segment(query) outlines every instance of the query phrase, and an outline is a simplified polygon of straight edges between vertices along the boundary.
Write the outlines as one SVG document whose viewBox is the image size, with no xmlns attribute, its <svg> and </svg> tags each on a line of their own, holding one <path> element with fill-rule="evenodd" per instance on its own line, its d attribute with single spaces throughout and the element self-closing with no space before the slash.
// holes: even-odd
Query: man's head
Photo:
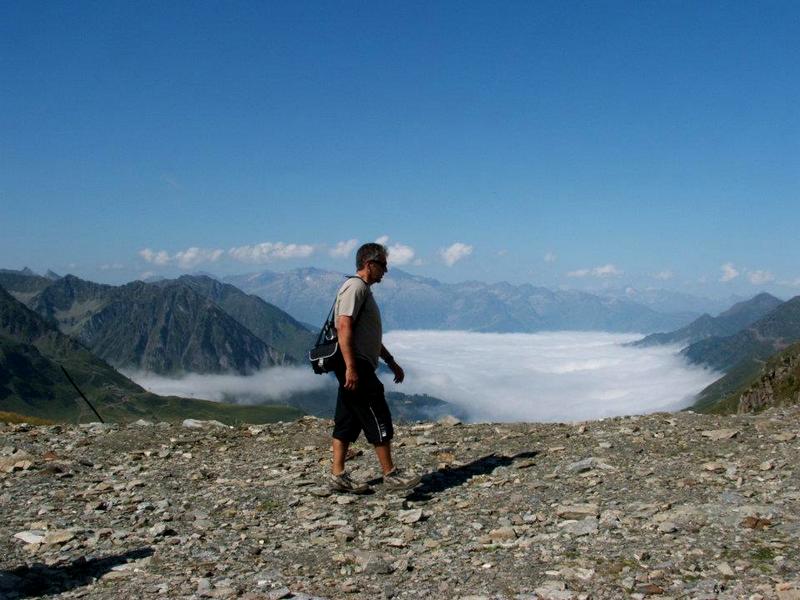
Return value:
<svg viewBox="0 0 800 600">
<path fill-rule="evenodd" d="M 361 246 L 356 253 L 356 268 L 359 275 L 369 284 L 380 282 L 383 276 L 388 270 L 387 262 L 388 254 L 388 249 L 381 244 L 375 243 L 368 243 Z"/>
</svg>

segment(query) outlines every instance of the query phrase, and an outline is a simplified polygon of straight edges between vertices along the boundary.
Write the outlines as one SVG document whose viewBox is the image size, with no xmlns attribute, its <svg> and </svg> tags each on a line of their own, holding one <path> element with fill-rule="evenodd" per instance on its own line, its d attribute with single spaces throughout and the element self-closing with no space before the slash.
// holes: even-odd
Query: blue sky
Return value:
<svg viewBox="0 0 800 600">
<path fill-rule="evenodd" d="M 800 239 L 797 213 L 800 179 L 800 5 L 795 2 L 329 2 L 108 3 L 3 2 L 0 11 L 0 267 L 71 272 L 97 281 L 122 282 L 150 273 L 172 275 L 196 269 L 219 274 L 313 266 L 349 271 L 353 253 L 340 243 L 388 237 L 396 267 L 447 281 L 474 279 L 591 289 L 607 286 L 661 287 L 715 296 L 769 290 L 785 298 L 800 293 Z"/>
</svg>

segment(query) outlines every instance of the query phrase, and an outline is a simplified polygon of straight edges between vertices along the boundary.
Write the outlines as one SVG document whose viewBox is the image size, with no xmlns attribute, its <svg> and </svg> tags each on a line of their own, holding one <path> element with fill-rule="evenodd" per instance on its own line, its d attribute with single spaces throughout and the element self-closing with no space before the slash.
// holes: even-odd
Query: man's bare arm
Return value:
<svg viewBox="0 0 800 600">
<path fill-rule="evenodd" d="M 339 345 L 345 364 L 346 369 L 345 374 L 345 381 L 344 388 L 350 390 L 355 390 L 358 384 L 358 376 L 356 368 L 356 362 L 353 341 L 353 319 L 351 316 L 341 315 L 337 318 L 336 325 Z"/>
<path fill-rule="evenodd" d="M 404 379 L 404 370 L 397 363 L 394 358 L 389 352 L 383 344 L 381 347 L 380 356 L 393 372 L 394 376 L 394 383 L 401 383 Z"/>
</svg>

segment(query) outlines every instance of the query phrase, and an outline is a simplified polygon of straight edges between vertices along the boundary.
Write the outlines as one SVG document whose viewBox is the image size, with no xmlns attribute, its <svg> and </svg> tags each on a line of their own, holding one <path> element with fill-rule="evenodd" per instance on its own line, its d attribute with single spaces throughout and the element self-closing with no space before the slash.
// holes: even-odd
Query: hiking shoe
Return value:
<svg viewBox="0 0 800 600">
<path fill-rule="evenodd" d="M 384 483 L 388 489 L 394 489 L 399 490 L 406 489 L 410 489 L 418 485 L 421 481 L 421 477 L 411 472 L 405 471 L 395 467 L 390 473 L 384 475 L 383 478 Z"/>
<path fill-rule="evenodd" d="M 355 482 L 347 471 L 343 471 L 340 475 L 335 475 L 331 474 L 329 478 L 329 484 L 332 491 L 351 493 L 358 494 L 363 494 L 369 492 L 370 488 L 368 484 L 361 482 Z"/>
</svg>

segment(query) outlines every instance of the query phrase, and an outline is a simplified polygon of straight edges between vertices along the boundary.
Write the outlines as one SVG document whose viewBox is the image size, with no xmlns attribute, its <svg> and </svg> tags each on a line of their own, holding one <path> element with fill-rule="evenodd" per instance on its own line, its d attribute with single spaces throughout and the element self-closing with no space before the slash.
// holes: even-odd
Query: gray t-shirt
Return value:
<svg viewBox="0 0 800 600">
<path fill-rule="evenodd" d="M 380 311 L 369 287 L 360 277 L 350 277 L 340 288 L 337 295 L 334 315 L 335 323 L 341 315 L 353 317 L 355 322 L 353 334 L 353 345 L 356 356 L 365 359 L 377 370 L 382 344 L 382 328 Z"/>
</svg>

